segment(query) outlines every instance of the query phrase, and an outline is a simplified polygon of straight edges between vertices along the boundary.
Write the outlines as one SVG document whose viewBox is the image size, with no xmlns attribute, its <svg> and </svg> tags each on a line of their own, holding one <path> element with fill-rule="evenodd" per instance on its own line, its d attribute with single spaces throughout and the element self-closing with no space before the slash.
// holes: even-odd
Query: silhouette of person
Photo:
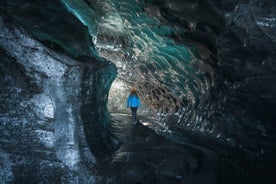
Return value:
<svg viewBox="0 0 276 184">
<path fill-rule="evenodd" d="M 127 104 L 127 108 L 130 108 L 132 112 L 132 121 L 134 125 L 136 125 L 138 121 L 137 116 L 137 109 L 141 106 L 140 99 L 135 88 L 133 88 L 135 87 L 131 88 L 131 91 L 129 96 L 128 97 Z"/>
</svg>

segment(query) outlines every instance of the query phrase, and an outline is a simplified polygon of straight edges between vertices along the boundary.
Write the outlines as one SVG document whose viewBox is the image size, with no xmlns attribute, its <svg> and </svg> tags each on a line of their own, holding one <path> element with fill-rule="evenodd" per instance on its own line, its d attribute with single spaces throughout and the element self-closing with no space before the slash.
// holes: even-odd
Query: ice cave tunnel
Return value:
<svg viewBox="0 0 276 184">
<path fill-rule="evenodd" d="M 0 5 L 0 154 L 0 183 L 41 183 L 150 184 L 269 184 L 275 183 L 276 156 L 276 84 L 276 1 L 270 0 L 77 0 L 1 0 Z M 126 108 L 126 100 L 130 87 L 136 87 L 143 106 L 138 109 L 139 125 L 131 125 L 130 110 Z"/>
</svg>

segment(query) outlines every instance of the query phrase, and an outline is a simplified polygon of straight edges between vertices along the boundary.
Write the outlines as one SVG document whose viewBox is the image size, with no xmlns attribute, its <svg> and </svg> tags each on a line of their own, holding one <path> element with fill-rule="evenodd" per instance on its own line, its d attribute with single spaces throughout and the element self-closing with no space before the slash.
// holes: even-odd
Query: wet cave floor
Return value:
<svg viewBox="0 0 276 184">
<path fill-rule="evenodd" d="M 195 184 L 209 184 L 217 183 L 217 170 L 218 162 L 217 155 L 213 151 L 203 147 L 186 145 L 175 143 L 168 140 L 162 136 L 158 135 L 154 131 L 140 123 L 134 126 L 131 122 L 131 118 L 129 115 L 119 114 L 112 114 L 113 122 L 113 134 L 119 139 L 120 147 L 107 159 L 100 164 L 99 173 L 102 179 L 101 183 L 119 184 L 123 183 L 132 184 L 178 184 L 176 183 Z"/>
<path fill-rule="evenodd" d="M 140 123 L 134 126 L 131 121 L 131 116 L 126 114 L 112 114 L 112 133 L 117 137 L 120 144 L 119 148 L 104 159 L 99 161 L 98 167 L 99 184 L 218 184 L 248 184 L 271 184 L 275 182 L 274 177 L 274 167 L 276 162 L 269 159 L 263 160 L 260 158 L 251 158 L 243 152 L 230 148 L 223 144 L 217 144 L 212 140 L 207 140 L 203 137 L 196 134 L 190 131 L 183 132 L 181 141 L 177 141 L 178 137 L 174 140 L 164 136 L 159 135 L 154 131 L 148 127 Z M 140 116 L 140 122 L 148 121 L 148 119 L 144 119 Z M 272 153 L 271 158 L 274 157 Z"/>
</svg>

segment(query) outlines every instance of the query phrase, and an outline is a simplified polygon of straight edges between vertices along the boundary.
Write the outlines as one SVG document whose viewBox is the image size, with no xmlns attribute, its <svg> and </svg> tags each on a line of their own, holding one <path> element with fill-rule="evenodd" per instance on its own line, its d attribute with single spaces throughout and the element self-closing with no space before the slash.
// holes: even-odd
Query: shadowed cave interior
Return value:
<svg viewBox="0 0 276 184">
<path fill-rule="evenodd" d="M 254 0 L 162 0 L 46 0 L 2 0 L 0 4 L 0 131 L 0 183 L 174 183 L 274 183 L 273 172 L 276 168 L 275 150 L 276 69 L 275 65 L 276 53 L 276 3 L 270 0 L 258 1 Z M 126 100 L 132 85 L 137 89 L 143 105 L 138 111 L 139 125 L 135 126 L 131 124 L 130 110 L 126 108 Z"/>
</svg>

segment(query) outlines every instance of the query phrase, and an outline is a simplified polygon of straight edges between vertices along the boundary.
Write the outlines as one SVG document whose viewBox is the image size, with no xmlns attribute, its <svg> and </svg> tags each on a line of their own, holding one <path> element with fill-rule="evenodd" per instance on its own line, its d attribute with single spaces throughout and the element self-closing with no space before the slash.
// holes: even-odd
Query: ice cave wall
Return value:
<svg viewBox="0 0 276 184">
<path fill-rule="evenodd" d="M 106 105 L 109 88 L 116 75 L 116 66 L 108 61 L 101 62 L 91 57 L 81 58 L 77 61 L 46 47 L 36 40 L 10 17 L 1 13 L 0 22 L 0 50 L 1 56 L 0 60 L 1 82 L 1 119 L 0 123 L 1 133 L 1 146 L 0 150 L 1 156 L 1 182 L 8 183 L 14 181 L 37 183 L 41 181 L 50 181 L 57 183 L 94 182 L 95 178 L 92 169 L 96 161 L 94 156 L 98 151 L 105 152 L 112 146 L 110 139 L 108 127 L 108 113 Z"/>
</svg>

